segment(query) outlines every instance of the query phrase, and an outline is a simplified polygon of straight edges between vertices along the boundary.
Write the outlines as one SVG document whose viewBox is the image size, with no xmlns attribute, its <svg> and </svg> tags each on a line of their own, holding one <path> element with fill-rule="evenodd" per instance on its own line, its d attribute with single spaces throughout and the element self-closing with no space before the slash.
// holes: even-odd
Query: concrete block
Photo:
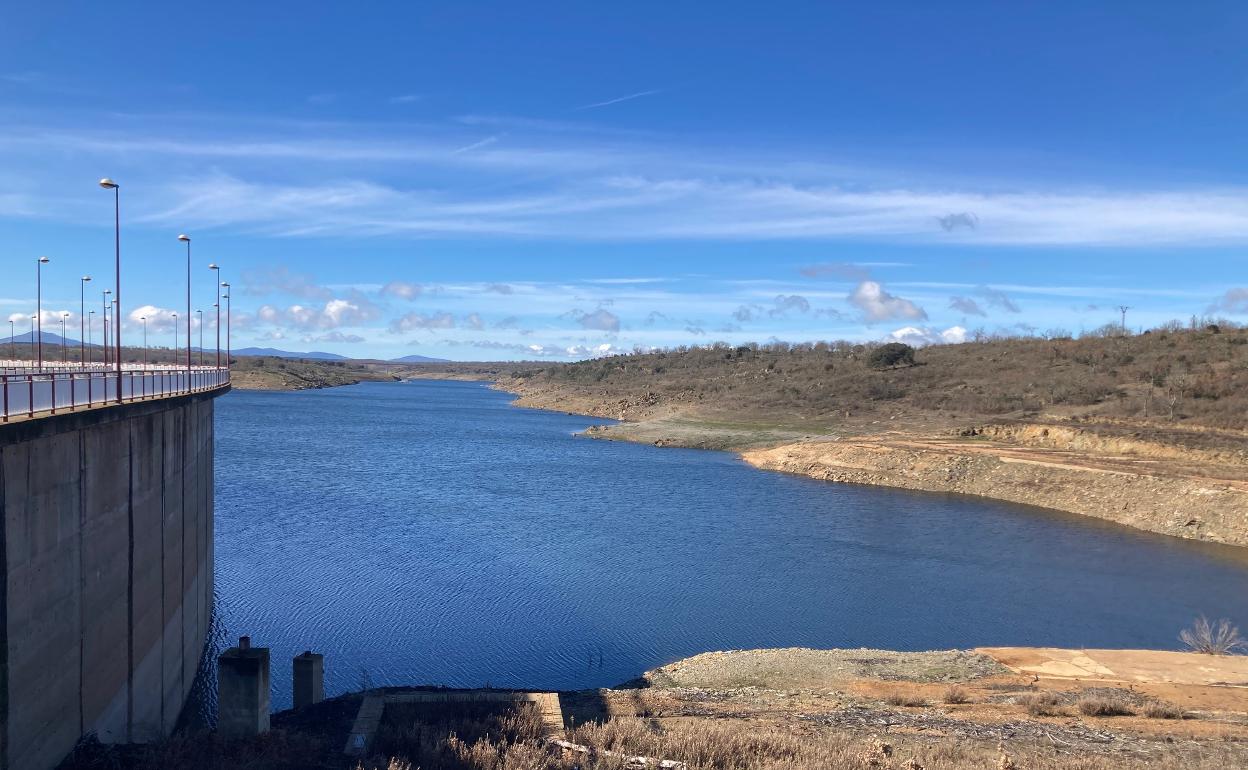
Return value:
<svg viewBox="0 0 1248 770">
<path fill-rule="evenodd" d="M 248 637 L 241 637 L 238 646 L 228 649 L 218 659 L 218 734 L 225 739 L 245 738 L 268 732 L 270 725 L 270 657 L 268 648 L 252 648 Z"/>
<path fill-rule="evenodd" d="M 293 705 L 297 709 L 321 702 L 324 698 L 324 659 L 322 654 L 306 651 L 293 658 Z"/>
</svg>

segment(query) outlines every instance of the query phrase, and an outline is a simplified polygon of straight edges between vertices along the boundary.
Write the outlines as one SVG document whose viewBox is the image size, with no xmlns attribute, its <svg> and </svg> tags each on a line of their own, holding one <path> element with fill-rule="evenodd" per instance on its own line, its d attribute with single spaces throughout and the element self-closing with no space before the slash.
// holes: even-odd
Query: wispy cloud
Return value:
<svg viewBox="0 0 1248 770">
<path fill-rule="evenodd" d="M 502 135 L 494 135 L 458 148 L 452 151 L 455 154 L 466 153 L 492 145 L 498 142 Z"/>
<path fill-rule="evenodd" d="M 0 123 L 0 158 L 15 168 L 26 158 L 72 158 L 74 167 L 128 163 L 148 168 L 127 194 L 139 224 L 214 226 L 269 236 L 499 237 L 598 240 L 807 240 L 846 239 L 914 245 L 948 243 L 1003 246 L 1131 246 L 1177 244 L 1200 246 L 1248 243 L 1248 187 L 1086 189 L 1018 181 L 1003 187 L 952 178 L 932 187 L 896 185 L 895 178 L 802 162 L 801 151 L 764 153 L 727 147 L 701 148 L 671 139 L 623 140 L 528 129 L 501 141 L 463 126 L 416 127 L 405 133 L 373 126 L 303 124 L 248 136 L 226 126 L 178 127 L 148 134 L 136 121 L 131 130 L 54 129 Z M 53 201 L 46 187 L 29 183 L 30 174 L 16 173 L 0 199 L 0 215 L 77 221 L 85 205 L 70 196 Z M 867 263 L 826 263 L 802 269 L 805 276 L 863 280 Z"/>
<path fill-rule="evenodd" d="M 398 105 L 415 103 L 421 100 L 423 97 L 417 94 L 404 94 L 391 97 L 386 101 L 391 104 Z"/>
<path fill-rule="evenodd" d="M 604 107 L 644 97 L 661 93 L 660 89 L 653 89 L 639 92 L 607 100 L 584 105 L 574 108 L 574 111 L 581 111 Z"/>
</svg>

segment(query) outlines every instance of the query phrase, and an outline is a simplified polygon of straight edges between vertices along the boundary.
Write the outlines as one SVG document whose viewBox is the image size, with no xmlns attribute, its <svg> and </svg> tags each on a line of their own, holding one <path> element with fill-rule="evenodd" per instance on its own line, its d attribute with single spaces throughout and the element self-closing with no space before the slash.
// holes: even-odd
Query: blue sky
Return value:
<svg viewBox="0 0 1248 770">
<path fill-rule="evenodd" d="M 105 175 L 122 183 L 123 314 L 130 329 L 146 314 L 155 340 L 172 343 L 171 312 L 184 312 L 185 267 L 177 233 L 193 235 L 195 308 L 212 317 L 214 261 L 233 287 L 235 343 L 385 357 L 414 353 L 459 359 L 576 358 L 642 346 L 811 339 L 957 340 L 976 331 L 1090 330 L 1115 319 L 1122 304 L 1133 327 L 1204 313 L 1248 322 L 1248 140 L 1248 7 L 1241 3 L 874 3 L 741 3 L 339 4 L 327 11 L 300 2 L 102 5 L 82 2 L 11 7 L 0 35 L 0 315 L 30 318 L 37 258 L 45 253 L 45 311 L 78 313 L 78 276 L 91 273 L 95 293 L 112 282 L 112 201 L 95 183 Z"/>
</svg>

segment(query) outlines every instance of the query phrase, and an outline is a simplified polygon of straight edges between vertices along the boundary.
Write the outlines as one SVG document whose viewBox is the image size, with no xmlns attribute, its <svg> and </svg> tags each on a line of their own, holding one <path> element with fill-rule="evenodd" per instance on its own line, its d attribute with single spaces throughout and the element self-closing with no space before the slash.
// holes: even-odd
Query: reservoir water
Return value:
<svg viewBox="0 0 1248 770">
<path fill-rule="evenodd" d="M 1200 613 L 1248 622 L 1248 558 L 1237 550 L 1153 535 L 1072 515 L 975 498 L 836 484 L 752 469 L 731 454 L 591 440 L 573 435 L 599 419 L 510 407 L 510 397 L 476 382 L 377 383 L 297 393 L 234 392 L 216 402 L 216 645 L 245 633 L 273 652 L 273 707 L 290 704 L 290 658 L 306 648 L 324 653 L 327 695 L 372 685 L 408 683 L 570 689 L 615 685 L 665 662 L 709 650 L 779 646 L 872 647 L 911 650 L 1000 645 L 1177 648 L 1176 633 Z"/>
</svg>

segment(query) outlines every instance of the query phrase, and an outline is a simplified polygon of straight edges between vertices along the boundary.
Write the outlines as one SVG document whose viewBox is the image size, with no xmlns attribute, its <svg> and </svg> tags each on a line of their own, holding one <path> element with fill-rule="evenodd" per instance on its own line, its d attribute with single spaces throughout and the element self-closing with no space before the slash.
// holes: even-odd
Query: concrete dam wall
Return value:
<svg viewBox="0 0 1248 770">
<path fill-rule="evenodd" d="M 146 741 L 171 733 L 193 683 L 209 628 L 213 589 L 213 399 L 219 391 L 55 415 L 0 427 L 0 572 L 4 577 L 0 606 L 0 769 L 36 770 L 55 766 L 82 736 L 94 733 L 103 742 Z"/>
</svg>

